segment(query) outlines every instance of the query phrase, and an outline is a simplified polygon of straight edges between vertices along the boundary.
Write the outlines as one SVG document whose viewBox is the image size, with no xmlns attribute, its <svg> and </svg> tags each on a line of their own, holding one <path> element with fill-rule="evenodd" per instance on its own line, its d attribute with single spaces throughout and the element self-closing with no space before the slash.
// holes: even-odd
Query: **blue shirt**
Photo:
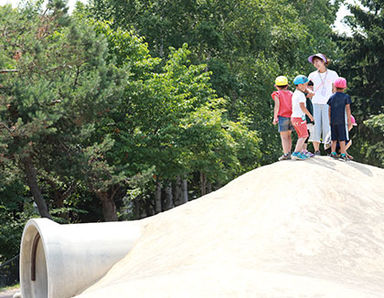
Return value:
<svg viewBox="0 0 384 298">
<path fill-rule="evenodd" d="M 346 123 L 345 118 L 346 110 L 345 108 L 347 104 L 352 104 L 350 96 L 342 92 L 336 92 L 335 94 L 330 97 L 327 103 L 330 106 L 331 110 L 331 125 L 338 125 L 342 124 L 345 125 Z"/>
</svg>

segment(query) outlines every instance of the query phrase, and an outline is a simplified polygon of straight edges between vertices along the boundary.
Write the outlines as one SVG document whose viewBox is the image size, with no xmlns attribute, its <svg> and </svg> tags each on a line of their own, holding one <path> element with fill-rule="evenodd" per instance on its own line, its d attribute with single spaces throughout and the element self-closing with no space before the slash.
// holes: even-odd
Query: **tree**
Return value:
<svg viewBox="0 0 384 298">
<path fill-rule="evenodd" d="M 354 144 L 351 148 L 351 152 L 361 161 L 379 166 L 383 165 L 382 144 L 384 140 L 381 128 L 382 116 L 384 112 L 384 101 L 381 94 L 384 86 L 381 78 L 384 74 L 384 55 L 382 49 L 384 42 L 384 30 L 383 32 L 384 18 L 382 12 L 384 5 L 381 1 L 368 1 L 360 1 L 360 5 L 349 5 L 352 15 L 347 17 L 346 21 L 352 29 L 353 37 L 344 36 L 340 36 L 338 40 L 341 56 L 338 65 L 340 72 L 344 74 L 348 81 L 348 91 L 352 96 L 353 101 L 352 110 L 352 114 L 357 118 L 358 126 L 353 140 Z"/>
<path fill-rule="evenodd" d="M 270 98 L 275 76 L 285 74 L 292 78 L 299 73 L 309 73 L 311 66 L 305 60 L 312 52 L 325 51 L 332 57 L 335 44 L 331 39 L 332 31 L 331 26 L 335 20 L 337 11 L 341 1 L 288 1 L 284 0 L 274 1 L 259 0 L 245 1 L 187 1 L 183 0 L 171 1 L 135 1 L 93 0 L 90 6 L 90 13 L 100 19 L 111 20 L 113 29 L 119 27 L 129 29 L 133 28 L 148 41 L 152 55 L 156 57 L 165 57 L 169 52 L 170 47 L 179 48 L 184 43 L 188 43 L 191 51 L 191 61 L 196 64 L 207 64 L 207 70 L 212 72 L 211 78 L 212 88 L 217 91 L 218 96 L 226 99 L 228 115 L 231 120 L 237 122 L 242 116 L 249 119 L 248 127 L 259 133 L 263 152 L 261 164 L 265 164 L 276 160 L 279 153 L 279 137 L 271 123 L 272 102 Z"/>
<path fill-rule="evenodd" d="M 13 66 L 19 70 L 15 75 L 2 76 L 1 103 L 2 109 L 0 113 L 2 132 L 0 139 L 4 156 L 15 161 L 26 177 L 26 182 L 43 217 L 50 217 L 46 200 L 41 188 L 41 181 L 46 180 L 53 182 L 56 178 L 69 186 L 72 181 L 82 180 L 82 175 L 95 174 L 90 164 L 89 148 L 100 146 L 105 143 L 105 139 L 93 140 L 95 125 L 100 114 L 113 104 L 114 97 L 118 92 L 122 74 L 114 72 L 113 66 L 105 63 L 106 50 L 105 38 L 97 37 L 93 27 L 76 20 L 70 20 L 66 13 L 65 6 L 56 1 L 50 2 L 44 15 L 34 6 L 19 10 L 12 10 L 9 6 L 1 8 L 2 22 L 5 34 L 1 36 L 3 47 L 0 63 L 6 67 Z M 14 53 L 19 53 L 16 59 Z"/>
<path fill-rule="evenodd" d="M 20 239 L 23 229 L 25 223 L 29 217 L 34 216 L 34 212 L 33 207 L 28 196 L 28 192 L 25 186 L 23 185 L 20 171 L 18 170 L 13 161 L 1 155 L 0 160 L 0 227 L 0 263 L 10 259 L 16 255 L 19 247 Z"/>
</svg>

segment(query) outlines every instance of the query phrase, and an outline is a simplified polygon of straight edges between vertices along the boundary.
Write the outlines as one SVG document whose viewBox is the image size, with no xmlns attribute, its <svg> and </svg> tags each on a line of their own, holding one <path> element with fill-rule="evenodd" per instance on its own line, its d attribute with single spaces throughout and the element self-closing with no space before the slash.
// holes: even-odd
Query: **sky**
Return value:
<svg viewBox="0 0 384 298">
<path fill-rule="evenodd" d="M 20 1 L 21 0 L 0 0 L 0 6 L 7 4 L 12 4 L 12 6 L 16 7 Z M 68 0 L 68 5 L 70 9 L 70 11 L 72 11 L 74 7 L 76 2 L 79 1 L 85 3 L 88 1 L 86 0 Z"/>
<path fill-rule="evenodd" d="M 348 9 L 344 6 L 342 6 L 339 11 L 336 22 L 334 27 L 335 31 L 339 32 L 340 33 L 346 33 L 347 35 L 351 35 L 351 32 L 347 25 L 343 24 L 342 20 L 345 16 L 349 14 L 349 13 Z M 11 4 L 15 7 L 16 6 L 17 6 L 20 1 L 21 0 L 0 0 L 0 5 Z M 87 0 L 68 0 L 68 4 L 70 8 L 70 12 L 72 11 L 77 1 L 80 1 L 86 4 Z M 347 2 L 352 2 L 352 0 L 348 0 Z"/>
<path fill-rule="evenodd" d="M 352 35 L 350 28 L 345 24 L 342 21 L 344 17 L 351 14 L 347 7 L 344 5 L 342 5 L 339 10 L 336 21 L 334 27 L 335 31 L 339 32 L 340 33 L 344 33 L 348 35 Z M 352 1 L 347 1 L 350 2 Z"/>
</svg>

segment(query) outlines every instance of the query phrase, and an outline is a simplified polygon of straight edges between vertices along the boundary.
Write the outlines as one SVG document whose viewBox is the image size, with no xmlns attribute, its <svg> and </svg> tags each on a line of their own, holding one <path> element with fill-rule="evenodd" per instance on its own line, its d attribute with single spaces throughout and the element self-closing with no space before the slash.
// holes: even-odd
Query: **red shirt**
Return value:
<svg viewBox="0 0 384 298">
<path fill-rule="evenodd" d="M 293 93 L 291 91 L 287 90 L 280 90 L 272 93 L 271 95 L 274 101 L 276 95 L 279 99 L 280 106 L 279 107 L 278 116 L 287 117 L 291 117 L 292 111 L 292 97 Z"/>
</svg>

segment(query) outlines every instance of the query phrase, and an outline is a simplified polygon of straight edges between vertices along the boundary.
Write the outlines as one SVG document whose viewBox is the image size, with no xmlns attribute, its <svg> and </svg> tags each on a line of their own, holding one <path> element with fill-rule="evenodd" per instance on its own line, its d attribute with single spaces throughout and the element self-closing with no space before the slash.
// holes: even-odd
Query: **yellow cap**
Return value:
<svg viewBox="0 0 384 298">
<path fill-rule="evenodd" d="M 276 78 L 275 83 L 276 86 L 284 86 L 288 85 L 288 81 L 287 77 L 283 76 L 280 76 Z"/>
</svg>

